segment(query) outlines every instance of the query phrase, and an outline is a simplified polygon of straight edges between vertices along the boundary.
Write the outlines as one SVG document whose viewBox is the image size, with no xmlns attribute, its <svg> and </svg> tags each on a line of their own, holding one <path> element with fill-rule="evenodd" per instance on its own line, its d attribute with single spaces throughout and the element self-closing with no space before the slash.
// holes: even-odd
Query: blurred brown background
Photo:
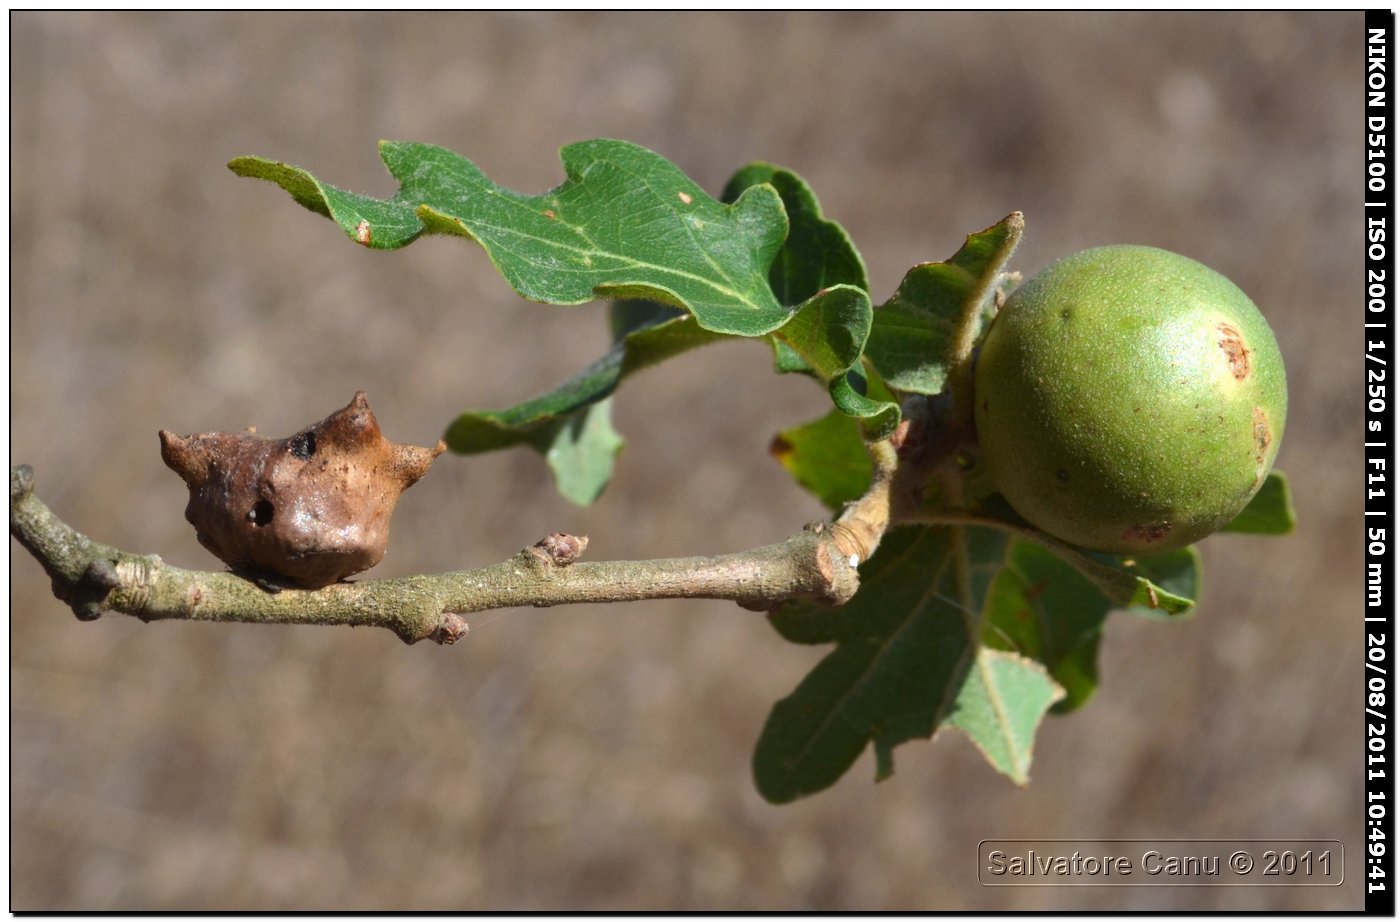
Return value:
<svg viewBox="0 0 1400 922">
<path fill-rule="evenodd" d="M 835 789 L 782 809 L 762 803 L 749 780 L 749 754 L 768 710 L 823 654 L 782 642 L 759 616 L 719 602 L 493 612 L 458 647 L 404 646 L 386 631 L 74 621 L 31 559 L 11 542 L 12 909 L 396 908 L 613 909 L 1357 908 L 1361 898 L 1360 304 L 1363 27 L 1361 14 L 667 15 L 104 15 L 12 13 L 12 463 L 33 463 L 43 499 L 92 537 L 198 569 L 216 566 L 182 518 L 186 489 L 160 462 L 155 432 L 244 428 L 284 436 L 367 390 L 390 438 L 430 443 L 461 408 L 503 406 L 550 386 L 599 354 L 606 340 L 601 310 L 524 304 L 465 241 L 433 237 L 397 253 L 365 252 L 271 186 L 233 177 L 223 163 L 249 152 L 289 160 L 356 191 L 391 193 L 375 140 L 421 139 L 458 149 L 507 186 L 539 192 L 562 179 L 556 148 L 589 137 L 624 137 L 664 153 L 712 191 L 748 159 L 772 160 L 800 171 L 866 254 L 878 301 L 914 262 L 950 256 L 965 235 L 1021 208 L 1030 228 L 1015 265 L 1028 272 L 1085 245 L 1136 241 L 1205 260 L 1250 293 L 1275 327 L 1288 363 L 1292 405 L 1279 463 L 1291 476 L 1303 525 L 1292 540 L 1217 537 L 1204 544 L 1208 582 L 1198 618 L 1173 627 L 1116 615 L 1106 629 L 1100 695 L 1079 713 L 1042 726 L 1030 788 L 1017 790 L 956 733 L 898 750 L 896 777 L 876 786 L 869 754 Z M 611 489 L 587 511 L 556 498 L 542 461 L 526 452 L 443 461 L 400 504 L 390 556 L 374 576 L 437 571 L 493 563 L 553 529 L 590 534 L 593 559 L 733 551 L 777 539 L 821 512 L 765 454 L 771 432 L 826 411 L 821 389 L 773 375 L 762 347 L 737 343 L 687 355 L 623 389 L 616 424 L 630 439 Z M 974 874 L 982 838 L 1223 837 L 1343 839 L 1348 879 L 1340 889 L 982 889 Z"/>
</svg>

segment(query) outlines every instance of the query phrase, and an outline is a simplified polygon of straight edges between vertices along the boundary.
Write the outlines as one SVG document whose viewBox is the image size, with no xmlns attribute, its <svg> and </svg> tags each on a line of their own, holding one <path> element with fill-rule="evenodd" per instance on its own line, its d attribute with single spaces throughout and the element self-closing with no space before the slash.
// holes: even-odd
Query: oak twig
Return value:
<svg viewBox="0 0 1400 922">
<path fill-rule="evenodd" d="M 106 610 L 131 615 L 144 621 L 169 620 L 368 626 L 386 627 L 408 643 L 426 639 L 450 645 L 467 633 L 463 614 L 501 608 L 668 598 L 727 599 L 752 610 L 769 610 L 788 600 L 805 598 L 836 606 L 852 598 L 859 586 L 857 566 L 872 554 L 889 523 L 895 452 L 887 444 L 875 447 L 876 478 L 867 496 L 849 506 L 833 526 L 813 525 L 776 544 L 714 557 L 575 563 L 588 539 L 556 534 L 498 564 L 473 570 L 338 583 L 316 590 L 291 588 L 232 572 L 189 571 L 165 564 L 158 556 L 132 554 L 92 540 L 60 520 L 35 494 L 33 470 L 24 464 L 10 470 L 11 534 L 39 561 L 52 580 L 54 595 L 69 604 L 79 619 L 92 620 Z"/>
</svg>

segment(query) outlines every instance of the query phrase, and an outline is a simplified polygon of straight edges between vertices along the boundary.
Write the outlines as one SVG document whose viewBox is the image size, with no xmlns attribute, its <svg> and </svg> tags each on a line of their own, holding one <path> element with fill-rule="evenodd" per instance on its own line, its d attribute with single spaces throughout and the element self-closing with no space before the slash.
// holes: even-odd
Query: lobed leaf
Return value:
<svg viewBox="0 0 1400 922">
<path fill-rule="evenodd" d="M 1200 568 L 1199 550 L 1189 547 L 1149 557 L 1123 558 L 1083 551 L 1042 535 L 1036 535 L 1034 539 L 1052 550 L 1096 585 L 1111 602 L 1132 612 L 1160 619 L 1178 618 L 1192 612 L 1199 590 Z"/>
<path fill-rule="evenodd" d="M 960 691 L 946 722 L 967 734 L 991 764 L 1018 784 L 1027 785 L 1035 733 L 1047 710 L 1066 694 L 1040 665 L 1018 655 L 983 647 L 978 652 L 974 665 Z"/>
<path fill-rule="evenodd" d="M 558 492 L 566 499 L 580 506 L 589 505 L 595 501 L 611 480 L 616 458 L 626 443 L 611 425 L 611 397 L 589 406 L 581 412 L 554 420 L 535 432 L 530 445 L 544 455 L 547 464 L 554 476 Z"/>
<path fill-rule="evenodd" d="M 867 420 L 865 435 L 872 440 L 887 436 L 899 422 L 899 407 L 888 395 L 876 396 L 864 368 L 860 364 L 874 319 L 865 264 L 842 226 L 824 216 L 816 197 L 803 179 L 794 172 L 766 163 L 752 163 L 738 171 L 728 183 L 721 199 L 731 203 L 761 183 L 777 189 L 789 218 L 790 231 L 769 272 L 770 286 L 783 305 L 800 305 L 790 322 L 769 336 L 776 369 L 781 373 L 806 373 L 826 384 L 835 405 L 845 414 Z"/>
<path fill-rule="evenodd" d="M 1125 609 L 1133 614 L 1155 620 L 1176 620 L 1194 613 L 1195 600 L 1200 595 L 1201 573 L 1201 558 L 1199 550 L 1192 546 L 1161 554 L 1121 560 L 1122 569 L 1139 580 L 1132 599 Z"/>
<path fill-rule="evenodd" d="M 768 163 L 754 162 L 740 169 L 730 180 L 720 198 L 727 203 L 735 202 L 750 188 L 765 184 L 773 187 L 781 198 L 789 220 L 788 237 L 769 271 L 770 286 L 780 302 L 786 305 L 800 304 L 827 287 L 839 285 L 851 285 L 869 292 L 869 287 L 865 265 L 849 236 L 841 225 L 824 217 L 817 198 L 805 181 L 794 172 Z"/>
<path fill-rule="evenodd" d="M 525 298 L 551 304 L 579 304 L 601 298 L 645 298 L 688 309 L 705 330 L 748 336 L 767 334 L 787 321 L 790 311 L 778 302 L 768 284 L 768 271 L 787 234 L 787 220 L 779 195 L 770 185 L 753 186 L 729 205 L 717 202 L 663 156 L 621 140 L 592 140 L 562 148 L 565 183 L 541 195 L 525 195 L 494 184 L 470 161 L 444 148 L 415 142 L 380 142 L 381 157 L 401 189 L 385 201 L 336 189 L 296 166 L 255 157 L 237 157 L 228 166 L 239 175 L 265 179 L 284 187 L 299 204 L 333 219 L 349 237 L 374 248 L 392 249 L 407 245 L 423 233 L 454 233 L 477 241 L 512 287 Z"/>
<path fill-rule="evenodd" d="M 1187 615 L 1192 609 L 1199 591 L 1200 555 L 1194 546 L 1162 554 L 1129 558 L 1088 551 L 1060 540 L 1032 526 L 1017 515 L 998 493 L 982 499 L 974 512 L 952 514 L 948 521 L 998 528 L 1039 544 L 1076 569 L 1115 605 L 1141 614 L 1170 619 Z"/>
<path fill-rule="evenodd" d="M 880 399 L 869 394 L 870 386 L 862 370 L 862 357 L 871 325 L 872 311 L 869 296 L 861 289 L 845 284 L 821 290 L 799 307 L 788 324 L 772 335 L 793 355 L 800 359 L 807 372 L 825 383 L 834 404 L 843 414 L 863 419 L 866 438 L 873 440 L 887 437 L 899 423 L 900 407 L 890 399 Z"/>
<path fill-rule="evenodd" d="M 894 295 L 876 311 L 866 352 L 871 362 L 890 387 L 903 392 L 934 395 L 944 388 L 955 331 L 968 310 L 979 311 L 983 329 L 993 316 L 992 295 L 1003 276 L 1003 270 L 1021 236 L 1025 222 L 1018 211 L 988 229 L 969 235 L 960 250 L 947 261 L 914 266 L 906 275 Z"/>
<path fill-rule="evenodd" d="M 1042 545 L 1018 538 L 1012 542 L 1004 566 L 989 588 L 983 642 L 990 648 L 1016 652 L 1044 666 L 1066 694 L 1054 709 L 1063 712 L 1075 709 L 1090 699 L 1097 686 L 1097 654 L 1103 625 L 1113 606 L 1097 585 Z"/>
<path fill-rule="evenodd" d="M 576 430 L 574 418 L 596 403 L 610 397 L 624 378 L 683 352 L 729 337 L 700 328 L 692 318 L 660 305 L 617 301 L 613 311 L 631 311 L 635 316 L 622 328 L 643 324 L 625 333 L 602 358 L 544 395 L 500 411 L 467 411 L 450 425 L 444 437 L 450 449 L 461 454 L 479 453 L 525 443 L 547 454 L 556 439 Z M 793 315 L 791 341 L 797 343 L 813 374 L 828 379 L 833 400 L 846 416 L 870 419 L 868 427 L 877 438 L 898 423 L 898 407 L 881 391 L 873 399 L 857 392 L 851 381 L 860 360 L 860 348 L 869 320 L 869 301 L 862 291 L 841 285 L 810 300 Z M 580 489 L 565 491 L 554 464 L 556 479 L 567 498 L 581 505 L 593 501 L 611 476 L 611 464 L 595 458 L 590 465 L 602 479 Z M 622 443 L 605 440 L 596 444 L 612 459 Z"/>
<path fill-rule="evenodd" d="M 557 416 L 546 414 L 530 418 L 528 403 L 500 413 L 480 412 L 463 413 L 452 425 L 444 438 L 455 452 L 469 454 L 526 444 L 544 456 L 561 495 L 577 505 L 588 505 L 595 501 L 611 479 L 614 460 L 626 443 L 611 425 L 611 397 L 581 406 L 573 412 Z M 512 417 L 525 420 L 513 424 Z"/>
<path fill-rule="evenodd" d="M 1155 617 L 1184 613 L 1192 606 L 1199 579 L 1199 556 L 1192 548 L 1134 561 L 1088 554 L 1013 521 L 982 515 L 954 524 L 907 527 L 891 531 L 861 570 L 861 589 L 848 605 L 834 610 L 811 603 L 791 603 L 770 614 L 770 622 L 790 642 L 836 645 L 790 695 L 774 705 L 753 756 L 755 780 L 764 798 L 781 803 L 823 789 L 842 776 L 869 743 L 875 748 L 878 779 L 893 772 L 893 747 L 908 740 L 929 737 L 945 723 L 966 732 L 993 765 L 1018 783 L 1026 782 L 1035 730 L 1046 710 L 1070 711 L 1086 702 L 1097 686 L 1096 657 L 1102 625 L 1113 607 Z"/>
<path fill-rule="evenodd" d="M 645 302 L 617 302 L 611 310 L 616 343 L 602 358 L 546 394 L 501 411 L 469 411 L 460 415 L 449 427 L 444 437 L 451 451 L 470 455 L 526 443 L 545 456 L 562 496 L 579 505 L 592 504 L 611 479 L 614 459 L 625 443 L 611 427 L 610 399 L 620 382 L 632 374 L 681 353 L 727 337 L 700 328 L 691 317 L 662 305 Z"/>
<path fill-rule="evenodd" d="M 769 451 L 791 473 L 798 483 L 815 495 L 831 510 L 838 511 L 847 503 L 858 499 L 869 487 L 873 473 L 873 461 L 853 419 L 835 409 L 818 420 L 783 431 L 774 437 Z"/>
<path fill-rule="evenodd" d="M 872 741 L 886 755 L 902 739 L 931 735 L 950 710 L 973 659 L 974 630 L 958 582 L 956 558 L 967 559 L 963 529 L 917 528 L 900 529 L 887 535 L 875 555 L 862 566 L 862 587 L 853 600 L 837 610 L 806 603 L 790 603 L 769 616 L 772 623 L 786 639 L 804 643 L 836 642 L 838 646 L 819 663 L 792 694 L 775 705 L 759 739 L 754 758 L 755 781 L 762 796 L 778 804 L 821 790 L 836 781 Z M 990 552 L 998 554 L 1008 540 L 992 532 L 979 532 L 991 538 Z"/>
<path fill-rule="evenodd" d="M 621 441 L 611 429 L 604 403 L 626 376 L 653 363 L 729 335 L 767 338 L 777 354 L 825 383 L 838 409 L 866 421 L 871 438 L 886 435 L 898 423 L 898 407 L 890 400 L 873 399 L 861 361 L 872 314 L 863 262 L 842 227 L 822 217 L 817 199 L 798 175 L 769 164 L 752 164 L 734 176 L 722 202 L 714 200 L 662 156 L 623 141 L 595 140 L 562 149 L 566 181 L 542 196 L 519 194 L 491 182 L 473 163 L 448 150 L 415 142 L 381 142 L 381 158 L 401 187 L 389 200 L 354 194 L 322 182 L 301 168 L 256 157 L 238 157 L 228 164 L 235 173 L 277 183 L 302 205 L 335 221 L 349 237 L 371 248 L 402 248 L 424 233 L 453 233 L 476 240 L 518 294 L 550 304 L 577 304 L 597 298 L 644 299 L 684 309 L 685 314 L 653 318 L 636 334 L 622 336 L 606 355 L 547 394 L 502 411 L 467 411 L 452 423 L 446 437 L 450 449 L 468 454 L 526 443 L 548 456 L 564 493 L 575 502 L 590 502 L 607 482 Z"/>
<path fill-rule="evenodd" d="M 764 798 L 781 804 L 834 784 L 870 743 L 874 745 L 879 779 L 893 772 L 893 748 L 907 740 L 930 737 L 943 723 L 951 722 L 970 735 L 999 769 L 1022 781 L 1029 763 L 1031 736 L 1041 713 L 1063 694 L 1037 665 L 1003 653 L 986 657 L 982 648 L 984 610 L 991 584 L 1004 565 L 1012 538 L 991 529 L 923 526 L 893 530 L 862 569 L 862 589 L 848 605 L 834 610 L 807 603 L 792 603 L 769 615 L 775 629 L 792 642 L 837 644 L 788 697 L 775 704 L 755 750 L 755 781 Z M 988 708 L 1002 718 L 982 719 Z"/>
</svg>

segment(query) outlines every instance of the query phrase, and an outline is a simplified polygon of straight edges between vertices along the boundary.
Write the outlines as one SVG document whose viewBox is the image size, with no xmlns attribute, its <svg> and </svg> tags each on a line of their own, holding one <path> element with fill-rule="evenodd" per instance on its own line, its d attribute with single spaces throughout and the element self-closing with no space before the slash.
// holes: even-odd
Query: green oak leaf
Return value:
<svg viewBox="0 0 1400 922">
<path fill-rule="evenodd" d="M 592 503 L 611 479 L 614 460 L 624 443 L 611 427 L 611 396 L 623 379 L 668 358 L 728 337 L 700 328 L 693 318 L 666 306 L 647 302 L 622 301 L 614 303 L 611 314 L 616 343 L 603 357 L 546 394 L 501 411 L 467 411 L 450 424 L 444 438 L 451 451 L 469 455 L 527 443 L 546 457 L 561 495 L 580 506 Z"/>
<path fill-rule="evenodd" d="M 866 350 L 868 358 L 890 387 L 901 392 L 934 395 L 944 388 L 953 339 L 962 317 L 970 310 L 978 311 L 983 329 L 993 315 L 993 293 L 1002 284 L 1004 268 L 1020 238 L 1025 224 L 1019 211 L 986 230 L 969 235 L 960 250 L 945 262 L 919 264 L 908 272 L 893 296 L 877 309 Z"/>
<path fill-rule="evenodd" d="M 1095 584 L 1115 605 L 1149 617 L 1174 620 L 1193 612 L 1198 591 L 1201 566 L 1199 551 L 1192 547 L 1182 548 L 1163 554 L 1130 559 L 1083 551 L 1037 533 L 1032 538 L 1048 548 Z"/>
<path fill-rule="evenodd" d="M 479 242 L 502 274 L 521 295 L 546 303 L 575 304 L 599 298 L 648 299 L 688 311 L 651 322 L 636 335 L 622 336 L 614 349 L 551 392 L 504 411 L 467 411 L 448 428 L 448 447 L 465 454 L 527 442 L 548 455 L 578 461 L 582 445 L 596 445 L 588 463 L 570 471 L 573 476 L 586 469 L 594 475 L 566 492 L 576 503 L 595 497 L 605 484 L 620 441 L 605 423 L 608 409 L 587 409 L 608 398 L 630 372 L 729 335 L 753 337 L 791 328 L 769 341 L 824 382 L 835 403 L 846 414 L 866 419 L 872 438 L 891 432 L 898 420 L 898 406 L 866 395 L 871 388 L 860 359 L 871 322 L 864 265 L 840 226 L 822 219 L 814 195 L 796 175 L 767 165 L 748 167 L 731 203 L 719 203 L 696 185 L 668 160 L 626 141 L 596 140 L 564 147 L 565 183 L 543 195 L 521 195 L 489 181 L 474 164 L 451 151 L 415 142 L 381 142 L 381 157 L 401 189 L 389 199 L 361 196 L 318 181 L 309 171 L 271 160 L 244 156 L 229 163 L 236 174 L 274 181 L 303 206 L 333 219 L 351 239 L 384 250 L 405 246 L 423 233 L 459 234 Z M 558 439 L 591 432 L 598 438 L 573 443 L 573 452 L 549 454 Z M 792 206 L 797 232 L 789 237 L 784 195 Z M 779 301 L 768 279 L 777 280 L 785 297 L 803 302 Z"/>
<path fill-rule="evenodd" d="M 562 148 L 565 183 L 541 195 L 525 195 L 494 184 L 470 161 L 444 148 L 415 142 L 380 142 L 381 158 L 401 188 L 387 201 L 355 194 L 325 184 L 301 168 L 257 157 L 238 157 L 228 164 L 233 173 L 272 181 L 287 190 L 298 203 L 335 221 L 349 237 L 375 248 L 392 249 L 407 245 L 423 233 L 454 233 L 477 241 L 506 280 L 525 298 L 551 304 L 580 304 L 600 298 L 645 298 L 687 309 L 705 330 L 747 336 L 760 336 L 786 323 L 791 310 L 778 302 L 768 284 L 768 272 L 787 234 L 787 219 L 778 193 L 769 185 L 753 186 L 729 206 L 714 200 L 667 159 L 638 145 L 612 140 L 592 140 Z"/>
<path fill-rule="evenodd" d="M 855 599 L 839 612 L 803 604 L 787 605 L 772 616 L 775 627 L 792 642 L 839 644 L 790 697 L 775 707 L 755 755 L 755 777 L 765 797 L 782 802 L 826 787 L 846 771 L 869 741 L 875 744 L 878 778 L 891 771 L 893 746 L 905 739 L 929 735 L 943 723 L 970 733 L 989 761 L 1014 780 L 1024 783 L 1034 728 L 1047 708 L 1063 712 L 1082 706 L 1097 686 L 1097 653 L 1102 625 L 1112 608 L 1124 608 L 1143 616 L 1176 618 L 1190 611 L 1199 588 L 1200 558 L 1194 547 L 1132 560 L 1081 551 L 1035 529 L 1016 515 L 998 494 L 985 495 L 974 511 L 946 515 L 947 525 L 893 531 L 862 571 L 862 587 Z M 864 687 L 911 682 L 884 674 L 906 670 L 905 651 L 886 640 L 889 633 L 918 638 L 931 609 L 959 599 L 946 568 L 958 555 L 940 535 L 952 531 L 970 536 L 1003 535 L 998 555 L 969 555 L 967 584 L 976 584 L 977 562 L 996 569 L 980 603 L 976 640 L 979 672 L 956 692 L 963 709 L 931 719 L 927 684 L 901 701 L 886 701 Z M 854 466 L 861 445 L 848 422 L 834 414 L 781 435 L 774 451 L 796 478 L 833 508 L 861 494 L 869 474 Z M 924 543 L 903 564 L 889 560 L 912 540 Z M 924 674 L 926 680 L 957 682 L 947 666 Z M 900 591 L 917 593 L 914 609 Z M 889 618 L 913 620 L 890 628 Z M 998 709 L 1001 692 L 1009 704 Z"/>
<path fill-rule="evenodd" d="M 750 188 L 765 184 L 773 187 L 781 198 L 789 220 L 789 234 L 769 271 L 770 286 L 780 302 L 788 306 L 802 303 L 823 289 L 837 285 L 850 285 L 869 291 L 869 286 L 865 264 L 842 225 L 824 217 L 818 200 L 806 182 L 794 172 L 768 163 L 756 162 L 743 167 L 730 179 L 721 196 L 721 202 L 734 203 Z"/>
<path fill-rule="evenodd" d="M 1238 516 L 1221 530 L 1227 532 L 1272 535 L 1290 534 L 1295 530 L 1297 520 L 1286 476 L 1281 471 L 1274 471 L 1269 474 L 1252 500 Z"/>
<path fill-rule="evenodd" d="M 568 422 L 589 407 L 610 397 L 624 378 L 681 353 L 730 337 L 700 328 L 693 318 L 660 305 L 625 300 L 614 307 L 614 328 L 618 328 L 619 311 L 630 312 L 630 319 L 622 322 L 623 335 L 605 355 L 546 394 L 501 411 L 465 411 L 449 427 L 444 438 L 452 451 L 469 455 L 526 443 L 547 454 L 555 439 L 577 430 Z M 860 351 L 869 322 L 871 305 L 862 290 L 840 285 L 813 298 L 794 313 L 789 336 L 814 373 L 828 379 L 833 401 L 846 416 L 865 418 L 873 438 L 888 432 L 898 421 L 898 407 L 878 388 L 869 397 L 856 389 Z M 587 467 L 603 479 L 564 493 L 570 500 L 584 505 L 593 500 L 606 484 L 612 468 L 598 460 Z M 611 459 L 622 444 L 605 440 L 597 443 Z M 550 463 L 563 492 L 560 470 Z"/>
<path fill-rule="evenodd" d="M 530 444 L 545 456 L 546 462 L 554 476 L 558 492 L 571 502 L 583 506 L 593 503 L 611 480 L 616 456 L 620 453 L 625 443 L 611 424 L 611 397 L 589 406 L 581 412 L 557 419 L 537 432 Z"/>
<path fill-rule="evenodd" d="M 556 440 L 578 430 L 575 418 L 593 405 L 609 398 L 626 377 L 686 351 L 730 337 L 700 328 L 692 316 L 649 302 L 622 301 L 614 304 L 614 330 L 627 330 L 603 357 L 545 394 L 502 411 L 465 411 L 450 425 L 444 438 L 452 451 L 469 455 L 525 443 L 547 455 Z M 846 416 L 863 418 L 872 437 L 881 437 L 898 423 L 898 407 L 878 388 L 868 396 L 859 392 L 853 380 L 868 386 L 859 376 L 860 351 L 870 320 L 869 299 L 862 290 L 840 285 L 815 296 L 797 310 L 782 333 L 815 374 L 828 380 L 833 401 Z M 612 466 L 598 457 L 582 468 L 594 472 L 595 478 L 566 492 L 560 468 L 551 461 L 558 486 L 571 501 L 584 505 L 595 499 L 610 478 Z M 621 441 L 604 440 L 594 443 L 610 460 L 621 447 Z M 590 432 L 603 432 L 601 428 L 585 428 Z"/>
<path fill-rule="evenodd" d="M 793 476 L 796 481 L 834 511 L 839 511 L 844 504 L 858 499 L 869 487 L 873 474 L 873 462 L 855 421 L 838 410 L 834 410 L 817 420 L 782 431 L 773 440 L 769 451 Z"/>
<path fill-rule="evenodd" d="M 739 170 L 729 181 L 720 199 L 736 203 L 752 189 L 767 184 L 778 191 L 789 219 L 789 233 L 769 272 L 770 285 L 781 304 L 801 305 L 790 322 L 769 336 L 778 373 L 805 373 L 825 383 L 836 406 L 845 414 L 866 419 L 865 435 L 873 440 L 888 435 L 899 421 L 898 405 L 891 399 L 875 398 L 868 370 L 858 364 L 865 350 L 872 321 L 868 279 L 864 262 L 842 226 L 823 215 L 819 202 L 807 183 L 793 171 L 758 161 Z"/>
<path fill-rule="evenodd" d="M 1117 561 L 1123 570 L 1138 580 L 1132 601 L 1124 607 L 1129 613 L 1153 620 L 1173 621 L 1194 614 L 1195 599 L 1200 595 L 1202 566 L 1200 553 L 1193 545 L 1162 554 L 1132 558 L 1108 558 Z"/>
<path fill-rule="evenodd" d="M 625 443 L 611 425 L 611 397 L 587 404 L 568 414 L 557 416 L 546 415 L 530 421 L 525 403 L 500 413 L 466 412 L 453 423 L 445 437 L 455 452 L 470 454 L 522 444 L 528 445 L 543 455 L 554 476 L 559 493 L 576 505 L 588 505 L 595 501 L 612 478 L 614 460 Z M 511 425 L 512 415 L 529 421 L 520 425 Z"/>
<path fill-rule="evenodd" d="M 973 666 L 960 691 L 946 722 L 967 734 L 991 764 L 1019 785 L 1027 785 L 1035 733 L 1044 714 L 1066 694 L 1039 664 L 1016 654 L 982 647 L 978 652 Z"/>
<path fill-rule="evenodd" d="M 1175 620 L 1192 613 L 1199 590 L 1201 565 L 1199 551 L 1192 546 L 1157 555 L 1128 558 L 1084 550 L 1037 529 L 1016 514 L 998 493 L 981 498 L 974 510 L 941 515 L 937 510 L 929 510 L 929 519 L 997 528 L 1041 545 L 1077 570 L 1116 606 L 1153 618 Z"/>
<path fill-rule="evenodd" d="M 868 293 L 854 286 L 842 284 L 818 292 L 797 309 L 789 323 L 772 335 L 800 359 L 809 373 L 825 383 L 836 407 L 847 415 L 863 419 L 866 438 L 873 440 L 888 436 L 900 421 L 900 408 L 894 401 L 873 396 L 861 362 L 872 320 L 872 309 Z"/>
<path fill-rule="evenodd" d="M 771 453 L 793 476 L 796 481 L 834 511 L 863 495 L 869 486 L 874 471 L 864 431 L 866 426 L 837 410 L 807 424 L 780 432 L 770 446 Z M 893 402 L 893 397 L 875 375 L 867 380 L 868 396 L 875 401 Z"/>
<path fill-rule="evenodd" d="M 1097 686 L 1097 656 L 1102 627 L 1114 606 L 1098 586 L 1045 547 L 1029 540 L 1013 539 L 1004 565 L 989 589 L 983 640 L 988 647 L 1015 652 L 1043 665 L 1066 694 L 1054 710 L 1064 713 L 1079 707 L 1091 697 Z"/>
<path fill-rule="evenodd" d="M 893 747 L 908 740 L 930 737 L 940 726 L 955 726 L 968 735 L 993 765 L 1017 783 L 1026 783 L 1034 732 L 1046 710 L 1070 711 L 1086 702 L 1097 686 L 1096 654 L 1103 621 L 1114 607 L 1151 615 L 1189 610 L 1199 577 L 1199 556 L 1191 549 L 1130 561 L 1085 554 L 1063 546 L 1053 549 L 1015 524 L 984 517 L 974 523 L 905 527 L 890 531 L 861 571 L 861 589 L 845 607 L 832 609 L 805 602 L 789 603 L 769 615 L 772 625 L 790 642 L 837 645 L 770 714 L 754 754 L 755 782 L 764 797 L 779 804 L 821 790 L 843 775 L 869 743 L 874 745 L 878 780 L 893 772 Z"/>
<path fill-rule="evenodd" d="M 982 656 L 984 609 L 990 585 L 1003 566 L 1012 538 L 992 529 L 924 526 L 898 529 L 886 535 L 875 555 L 861 567 L 861 591 L 841 609 L 828 609 L 809 603 L 789 603 L 769 616 L 781 635 L 795 642 L 837 644 L 788 697 L 774 705 L 754 754 L 755 781 L 762 796 L 775 803 L 787 802 L 830 786 L 850 767 L 869 743 L 875 747 L 879 778 L 892 772 L 892 750 L 903 741 L 928 737 L 958 714 L 956 725 L 973 737 L 995 766 L 1021 781 L 1029 760 L 1030 711 L 1048 708 L 1060 693 L 1038 665 L 1008 666 L 1004 654 L 990 658 Z M 1006 722 L 984 721 L 979 715 L 987 701 L 1007 712 Z M 1040 673 L 1040 688 L 1029 694 L 1033 680 L 1016 671 Z M 1015 702 L 1002 699 L 1013 688 L 1028 693 Z"/>
<path fill-rule="evenodd" d="M 764 183 L 777 189 L 789 218 L 790 232 L 770 270 L 769 281 L 777 299 L 785 305 L 799 305 L 791 321 L 768 337 L 774 351 L 775 368 L 781 373 L 805 373 L 825 383 L 836 406 L 847 415 L 867 419 L 866 436 L 872 439 L 887 436 L 899 421 L 898 405 L 891 399 L 874 397 L 868 371 L 860 365 L 873 320 L 865 265 L 843 227 L 823 215 L 817 198 L 803 179 L 794 172 L 766 163 L 751 163 L 730 178 L 721 200 L 732 203 Z"/>
</svg>

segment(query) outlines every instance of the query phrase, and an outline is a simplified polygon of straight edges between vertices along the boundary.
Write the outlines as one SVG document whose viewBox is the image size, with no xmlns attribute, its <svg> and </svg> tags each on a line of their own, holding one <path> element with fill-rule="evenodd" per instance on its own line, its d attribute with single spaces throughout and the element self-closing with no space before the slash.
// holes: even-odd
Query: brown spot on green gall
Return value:
<svg viewBox="0 0 1400 922">
<path fill-rule="evenodd" d="M 370 246 L 372 241 L 371 229 L 368 220 L 362 219 L 356 227 L 355 236 L 356 241 L 362 245 L 366 246 Z"/>
<path fill-rule="evenodd" d="M 1267 414 L 1261 407 L 1255 406 L 1252 411 L 1253 419 L 1253 432 L 1256 451 L 1255 458 L 1258 465 L 1264 465 L 1267 457 L 1268 450 L 1272 442 L 1272 434 Z"/>
<path fill-rule="evenodd" d="M 1170 533 L 1173 527 L 1170 523 L 1164 523 L 1160 522 L 1135 526 L 1125 530 L 1122 537 L 1126 541 L 1134 543 L 1142 543 L 1151 544 L 1159 541 Z"/>
<path fill-rule="evenodd" d="M 1250 351 L 1246 346 L 1238 329 L 1229 323 L 1222 322 L 1216 325 L 1219 335 L 1218 344 L 1225 356 L 1226 360 L 1235 379 L 1242 381 L 1250 375 Z"/>
</svg>

